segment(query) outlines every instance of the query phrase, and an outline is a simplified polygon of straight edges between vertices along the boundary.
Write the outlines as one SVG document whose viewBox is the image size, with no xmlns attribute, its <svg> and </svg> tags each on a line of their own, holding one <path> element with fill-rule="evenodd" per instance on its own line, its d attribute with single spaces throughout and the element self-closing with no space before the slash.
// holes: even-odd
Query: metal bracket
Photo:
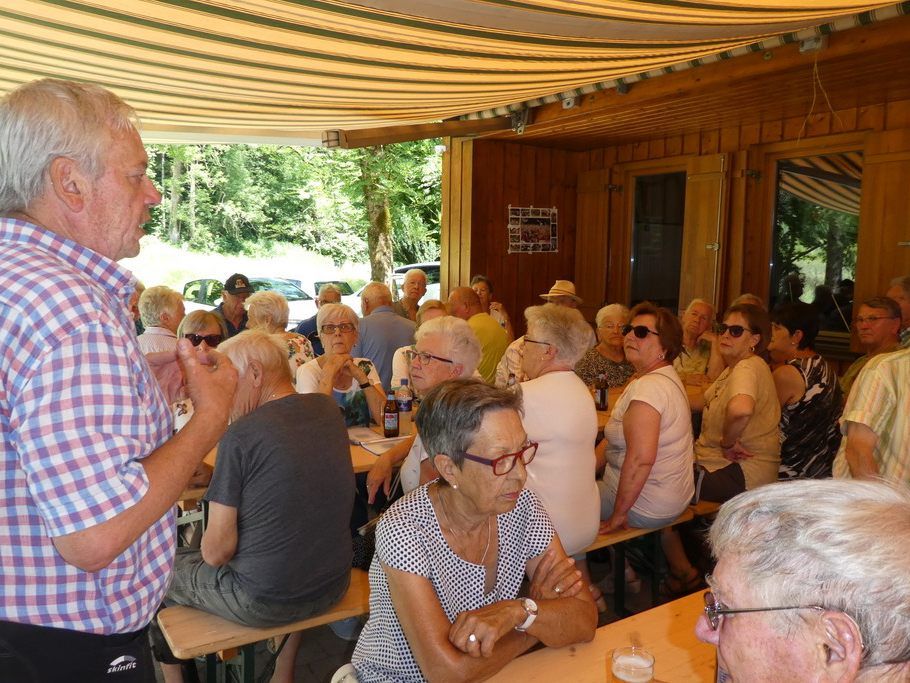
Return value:
<svg viewBox="0 0 910 683">
<path fill-rule="evenodd" d="M 606 187 L 607 190 L 613 192 L 613 191 L 622 192 L 623 190 L 623 186 L 621 185 L 611 184 L 607 184 Z"/>
<path fill-rule="evenodd" d="M 757 180 L 762 180 L 762 175 L 761 171 L 754 169 L 745 169 L 744 173 L 748 177 Z"/>
<path fill-rule="evenodd" d="M 705 243 L 705 248 L 708 250 L 719 251 L 720 247 L 719 243 L 717 242 L 713 242 L 709 243 Z"/>
<path fill-rule="evenodd" d="M 517 112 L 513 112 L 511 115 L 511 128 L 515 133 L 519 135 L 523 134 L 526 126 L 528 122 L 530 110 L 528 108 L 524 108 Z"/>
</svg>

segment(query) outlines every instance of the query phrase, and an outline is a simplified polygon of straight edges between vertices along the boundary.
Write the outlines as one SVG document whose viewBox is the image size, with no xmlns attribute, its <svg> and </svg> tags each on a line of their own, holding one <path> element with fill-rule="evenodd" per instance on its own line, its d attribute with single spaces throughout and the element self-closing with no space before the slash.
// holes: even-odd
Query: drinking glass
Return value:
<svg viewBox="0 0 910 683">
<path fill-rule="evenodd" d="M 611 676 L 610 680 L 614 683 L 649 683 L 653 681 L 654 671 L 654 656 L 643 648 L 636 646 L 615 648 L 612 652 L 611 663 Z"/>
</svg>

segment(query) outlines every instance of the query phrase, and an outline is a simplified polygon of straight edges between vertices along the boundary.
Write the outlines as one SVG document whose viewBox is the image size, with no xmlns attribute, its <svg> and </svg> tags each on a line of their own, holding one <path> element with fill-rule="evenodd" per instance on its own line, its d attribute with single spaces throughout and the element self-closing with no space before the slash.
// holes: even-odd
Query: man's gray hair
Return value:
<svg viewBox="0 0 910 683">
<path fill-rule="evenodd" d="M 404 280 L 406 281 L 412 277 L 418 275 L 423 277 L 424 281 L 427 281 L 428 278 L 426 272 L 419 268 L 413 268 L 408 270 L 405 274 Z"/>
<path fill-rule="evenodd" d="M 890 287 L 899 287 L 910 297 L 910 275 L 905 276 L 900 276 L 892 279 L 890 283 Z"/>
<path fill-rule="evenodd" d="M 321 329 L 324 321 L 330 317 L 344 317 L 346 321 L 352 323 L 357 331 L 359 328 L 359 318 L 355 312 L 349 306 L 339 303 L 330 303 L 328 304 L 323 304 L 318 310 L 316 318 L 317 326 L 317 332 L 321 333 Z"/>
<path fill-rule="evenodd" d="M 361 298 L 370 300 L 374 305 L 378 302 L 382 302 L 378 305 L 391 305 L 392 301 L 392 296 L 388 285 L 380 282 L 372 281 L 365 286 L 361 293 Z"/>
<path fill-rule="evenodd" d="M 901 308 L 897 301 L 889 297 L 875 297 L 864 300 L 860 305 L 879 310 L 887 311 L 888 317 L 900 320 L 901 316 Z"/>
<path fill-rule="evenodd" d="M 252 293 L 244 303 L 249 318 L 248 327 L 253 328 L 265 328 L 269 332 L 283 331 L 287 325 L 289 316 L 289 306 L 286 298 L 278 292 L 267 290 Z"/>
<path fill-rule="evenodd" d="M 479 364 L 482 353 L 481 345 L 474 331 L 466 321 L 453 316 L 442 316 L 428 321 L 420 326 L 415 333 L 415 342 L 419 343 L 422 339 L 430 335 L 435 335 L 440 337 L 446 345 L 447 350 L 446 355 L 454 361 L 462 366 L 461 377 L 471 377 Z"/>
<path fill-rule="evenodd" d="M 342 290 L 336 285 L 332 283 L 325 283 L 321 285 L 317 294 L 317 298 L 321 301 L 324 294 L 333 293 L 337 294 L 338 298 L 338 302 L 340 302 L 343 295 Z"/>
<path fill-rule="evenodd" d="M 618 303 L 612 303 L 614 304 L 609 304 L 599 309 L 595 317 L 595 325 L 600 328 L 607 317 L 621 317 L 626 324 L 629 320 L 629 316 L 630 312 L 628 308 L 622 304 Z"/>
<path fill-rule="evenodd" d="M 182 294 L 169 287 L 161 285 L 148 288 L 143 290 L 138 299 L 138 306 L 142 323 L 145 327 L 160 326 L 162 313 L 169 313 L 176 315 L 178 309 L 183 300 Z"/>
<path fill-rule="evenodd" d="M 543 305 L 528 307 L 525 312 L 528 330 L 535 329 L 534 336 L 554 346 L 558 351 L 557 359 L 572 368 L 596 342 L 593 331 L 588 323 L 577 309 L 548 303 Z"/>
<path fill-rule="evenodd" d="M 445 381 L 433 388 L 422 401 L 416 417 L 417 428 L 422 442 L 431 460 L 438 454 L 447 454 L 460 469 L 464 460 L 463 453 L 469 450 L 487 412 L 502 410 L 514 410 L 521 416 L 522 406 L 520 393 L 497 388 L 478 380 L 461 378 Z"/>
<path fill-rule="evenodd" d="M 111 146 L 111 131 L 125 131 L 138 128 L 138 119 L 133 109 L 110 91 L 95 85 L 52 79 L 44 79 L 25 84 L 6 95 L 0 102 L 0 214 L 27 210 L 30 204 L 45 191 L 50 163 L 57 157 L 72 158 L 88 173 L 95 177 L 102 175 L 105 154 Z"/>
<path fill-rule="evenodd" d="M 828 479 L 824 480 L 801 480 L 766 485 L 739 495 L 722 506 L 709 532 L 714 557 L 735 556 L 733 560 L 760 596 L 764 606 L 817 605 L 851 615 L 860 629 L 866 649 L 863 664 L 867 667 L 910 659 L 910 489 L 901 484 L 873 481 Z M 797 612 L 778 612 L 783 621 L 801 618 Z"/>
<path fill-rule="evenodd" d="M 251 362 L 256 361 L 261 365 L 266 375 L 292 381 L 292 375 L 288 360 L 288 349 L 286 339 L 280 334 L 271 334 L 262 330 L 246 330 L 221 343 L 218 348 L 219 352 L 225 354 L 236 368 L 240 376 L 244 375 Z"/>
</svg>

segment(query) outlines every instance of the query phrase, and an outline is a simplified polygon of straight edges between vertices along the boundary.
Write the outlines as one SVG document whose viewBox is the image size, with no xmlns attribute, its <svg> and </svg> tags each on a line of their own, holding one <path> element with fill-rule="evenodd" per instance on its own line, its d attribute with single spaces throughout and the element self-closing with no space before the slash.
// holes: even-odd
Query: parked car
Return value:
<svg viewBox="0 0 910 683">
<path fill-rule="evenodd" d="M 408 271 L 415 268 L 419 268 L 425 272 L 427 276 L 427 291 L 421 299 L 419 303 L 423 302 L 430 299 L 439 299 L 440 291 L 440 265 L 438 261 L 429 263 L 418 263 L 405 265 L 397 267 L 393 270 L 392 279 L 392 288 L 393 299 L 398 300 L 401 298 L 403 285 L 405 276 Z"/>
<path fill-rule="evenodd" d="M 258 291 L 271 290 L 282 294 L 288 301 L 290 311 L 288 329 L 295 327 L 299 322 L 316 314 L 317 307 L 314 298 L 288 279 L 263 277 L 250 277 L 250 283 L 254 290 Z M 209 278 L 189 281 L 184 285 L 183 292 L 186 311 L 199 310 L 210 310 L 222 302 L 222 281 Z"/>
</svg>

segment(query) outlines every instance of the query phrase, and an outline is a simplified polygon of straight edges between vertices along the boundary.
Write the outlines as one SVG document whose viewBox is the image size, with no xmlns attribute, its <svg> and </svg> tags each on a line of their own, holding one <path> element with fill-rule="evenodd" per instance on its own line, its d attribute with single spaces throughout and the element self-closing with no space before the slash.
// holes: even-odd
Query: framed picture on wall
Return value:
<svg viewBox="0 0 910 683">
<path fill-rule="evenodd" d="M 558 231 L 557 208 L 515 207 L 508 205 L 508 228 L 509 242 L 508 253 L 525 253 L 558 252 Z"/>
</svg>

